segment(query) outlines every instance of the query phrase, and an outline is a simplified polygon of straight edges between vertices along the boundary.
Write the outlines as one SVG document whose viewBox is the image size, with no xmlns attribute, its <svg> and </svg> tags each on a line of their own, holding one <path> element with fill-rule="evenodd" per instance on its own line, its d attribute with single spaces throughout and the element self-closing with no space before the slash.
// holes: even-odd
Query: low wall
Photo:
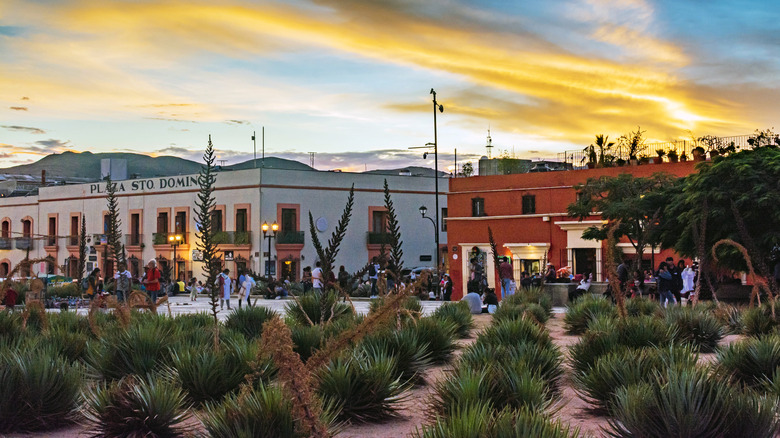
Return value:
<svg viewBox="0 0 780 438">
<path fill-rule="evenodd" d="M 551 297 L 553 306 L 562 307 L 567 305 L 569 293 L 574 291 L 577 287 L 579 283 L 546 283 L 543 287 L 544 292 Z M 600 295 L 605 293 L 609 284 L 605 282 L 593 282 L 588 291 L 593 294 Z"/>
</svg>

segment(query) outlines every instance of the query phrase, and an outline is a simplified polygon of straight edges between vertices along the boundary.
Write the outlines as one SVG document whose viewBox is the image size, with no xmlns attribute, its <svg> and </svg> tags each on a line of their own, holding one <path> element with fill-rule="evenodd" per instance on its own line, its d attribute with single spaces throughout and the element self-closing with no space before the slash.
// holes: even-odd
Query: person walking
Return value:
<svg viewBox="0 0 780 438">
<path fill-rule="evenodd" d="M 377 257 L 373 257 L 368 269 L 369 280 L 371 284 L 371 298 L 377 297 L 377 286 L 378 276 L 380 269 L 380 265 L 379 265 Z"/>
<path fill-rule="evenodd" d="M 115 288 L 117 299 L 120 303 L 126 302 L 127 299 L 131 291 L 132 286 L 132 274 L 127 269 L 126 263 L 122 262 L 118 262 L 118 271 L 114 274 Z"/>
<path fill-rule="evenodd" d="M 503 257 L 501 262 L 499 266 L 499 275 L 501 282 L 501 286 L 502 300 L 515 293 L 514 292 L 512 285 L 514 283 L 513 270 L 508 257 Z"/>
<path fill-rule="evenodd" d="M 239 294 L 238 298 L 239 310 L 242 305 L 242 299 L 246 299 L 248 307 L 251 306 L 250 296 L 252 291 L 256 285 L 256 282 L 252 276 L 248 274 L 244 274 L 241 278 L 243 278 L 243 281 L 240 286 Z"/>
<path fill-rule="evenodd" d="M 196 301 L 197 297 L 197 295 L 202 289 L 203 288 L 199 286 L 197 281 L 195 277 L 192 277 L 189 284 L 189 293 L 190 301 Z"/>
<path fill-rule="evenodd" d="M 323 271 L 321 267 L 321 263 L 322 262 L 318 261 L 315 263 L 315 267 L 312 271 L 312 284 L 314 292 L 318 294 L 322 294 L 324 286 L 324 275 Z"/>
<path fill-rule="evenodd" d="M 223 311 L 225 303 L 227 305 L 228 310 L 232 310 L 230 304 L 230 296 L 232 292 L 233 284 L 232 280 L 229 276 L 230 269 L 224 269 L 223 272 L 218 275 L 217 279 L 217 283 L 219 288 L 220 294 L 220 307 Z"/>
<path fill-rule="evenodd" d="M 659 301 L 665 309 L 668 305 L 667 303 L 671 301 L 672 305 L 676 305 L 677 301 L 672 291 L 674 287 L 672 274 L 669 272 L 669 268 L 666 262 L 662 262 L 659 267 L 657 278 L 657 285 L 659 297 Z"/>
<path fill-rule="evenodd" d="M 148 296 L 154 306 L 156 305 L 161 285 L 161 279 L 162 275 L 160 271 L 157 267 L 157 262 L 155 259 L 151 259 L 148 263 L 145 275 L 143 281 L 143 283 L 147 291 Z"/>
</svg>

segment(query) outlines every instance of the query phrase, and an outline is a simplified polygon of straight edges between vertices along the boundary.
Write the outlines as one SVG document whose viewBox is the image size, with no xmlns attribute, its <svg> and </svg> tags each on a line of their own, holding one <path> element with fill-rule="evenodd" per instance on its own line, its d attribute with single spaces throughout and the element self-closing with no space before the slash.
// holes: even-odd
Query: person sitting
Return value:
<svg viewBox="0 0 780 438">
<path fill-rule="evenodd" d="M 581 280 L 579 285 L 575 290 L 569 293 L 569 302 L 572 302 L 588 292 L 591 285 L 591 272 L 586 272 Z"/>
<path fill-rule="evenodd" d="M 498 306 L 498 299 L 494 288 L 487 288 L 483 298 L 483 302 L 485 306 L 481 309 L 481 313 L 490 313 L 490 314 L 494 313 Z"/>
<path fill-rule="evenodd" d="M 479 294 L 475 292 L 469 292 L 460 300 L 467 303 L 469 307 L 471 314 L 482 314 L 482 300 Z"/>
</svg>

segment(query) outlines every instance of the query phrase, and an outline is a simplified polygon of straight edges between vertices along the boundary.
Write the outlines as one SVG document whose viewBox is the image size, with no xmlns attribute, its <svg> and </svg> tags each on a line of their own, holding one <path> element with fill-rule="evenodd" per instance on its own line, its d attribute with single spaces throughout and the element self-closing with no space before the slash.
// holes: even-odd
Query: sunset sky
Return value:
<svg viewBox="0 0 780 438">
<path fill-rule="evenodd" d="M 0 168 L 35 161 L 47 154 L 68 151 L 125 151 L 199 159 L 211 133 L 218 157 L 232 163 L 252 158 L 251 134 L 265 126 L 266 154 L 307 161 L 314 151 L 316 168 L 357 170 L 434 164 L 412 148 L 433 141 L 432 87 L 446 111 L 438 117 L 441 168 L 451 164 L 455 148 L 460 160 L 483 156 L 487 129 L 491 128 L 495 156 L 503 152 L 522 158 L 554 157 L 563 150 L 584 148 L 600 132 L 616 138 L 640 125 L 650 140 L 664 141 L 706 135 L 740 135 L 775 126 L 780 108 L 780 5 L 771 1 L 618 0 L 548 1 L 367 0 L 240 2 L 0 0 Z"/>
</svg>

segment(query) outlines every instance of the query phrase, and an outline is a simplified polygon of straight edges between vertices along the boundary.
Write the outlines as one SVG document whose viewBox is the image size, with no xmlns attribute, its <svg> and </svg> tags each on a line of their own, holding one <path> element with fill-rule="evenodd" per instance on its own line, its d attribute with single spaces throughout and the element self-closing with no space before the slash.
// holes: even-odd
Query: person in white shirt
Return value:
<svg viewBox="0 0 780 438">
<path fill-rule="evenodd" d="M 238 298 L 239 298 L 238 304 L 240 309 L 242 305 L 242 299 L 246 298 L 248 306 L 251 306 L 249 299 L 251 292 L 256 285 L 256 281 L 248 274 L 243 274 L 243 282 L 240 287 Z"/>
<path fill-rule="evenodd" d="M 688 265 L 681 274 L 683 285 L 682 289 L 681 294 L 687 297 L 689 293 L 693 292 L 695 286 L 694 283 L 694 279 L 697 273 L 692 269 L 690 265 Z"/>
<path fill-rule="evenodd" d="M 114 275 L 116 296 L 119 302 L 125 302 L 132 290 L 132 275 L 126 268 L 126 264 L 121 261 L 118 265 L 118 270 Z"/>
<path fill-rule="evenodd" d="M 316 267 L 312 271 L 312 278 L 313 288 L 316 294 L 320 294 L 323 292 L 324 284 L 324 276 L 320 261 L 317 261 L 315 265 Z"/>
</svg>

